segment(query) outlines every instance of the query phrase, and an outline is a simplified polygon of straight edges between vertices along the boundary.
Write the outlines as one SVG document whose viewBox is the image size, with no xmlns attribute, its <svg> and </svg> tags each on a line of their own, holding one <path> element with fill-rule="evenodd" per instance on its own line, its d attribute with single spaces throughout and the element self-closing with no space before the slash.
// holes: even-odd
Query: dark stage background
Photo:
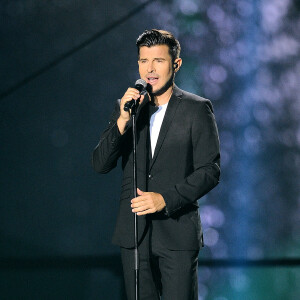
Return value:
<svg viewBox="0 0 300 300">
<path fill-rule="evenodd" d="M 104 176 L 95 173 L 91 167 L 91 153 L 107 123 L 115 101 L 138 79 L 135 40 L 143 30 L 153 28 L 164 28 L 173 32 L 181 42 L 183 65 L 176 79 L 177 86 L 211 99 L 219 126 L 222 155 L 222 180 L 218 187 L 208 195 L 199 200 L 206 246 L 199 256 L 199 299 L 220 300 L 300 299 L 300 215 L 299 211 L 300 201 L 300 78 L 300 6 L 297 0 L 210 0 L 137 1 L 132 0 L 92 1 L 54 0 L 50 1 L 24 0 L 1 0 L 0 5 L 0 198 L 0 299 L 125 299 L 118 248 L 110 243 L 117 212 L 121 173 L 119 168 Z"/>
</svg>

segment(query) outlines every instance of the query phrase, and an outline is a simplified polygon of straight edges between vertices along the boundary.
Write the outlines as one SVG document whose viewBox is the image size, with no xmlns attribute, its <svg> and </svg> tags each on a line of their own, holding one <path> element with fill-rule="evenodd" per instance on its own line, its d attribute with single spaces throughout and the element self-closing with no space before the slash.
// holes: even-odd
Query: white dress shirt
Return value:
<svg viewBox="0 0 300 300">
<path fill-rule="evenodd" d="M 159 134 L 161 127 L 165 114 L 168 105 L 168 101 L 167 103 L 160 106 L 158 106 L 158 110 L 153 114 L 152 115 L 150 119 L 150 137 L 151 143 L 152 157 L 153 157 Z"/>
</svg>

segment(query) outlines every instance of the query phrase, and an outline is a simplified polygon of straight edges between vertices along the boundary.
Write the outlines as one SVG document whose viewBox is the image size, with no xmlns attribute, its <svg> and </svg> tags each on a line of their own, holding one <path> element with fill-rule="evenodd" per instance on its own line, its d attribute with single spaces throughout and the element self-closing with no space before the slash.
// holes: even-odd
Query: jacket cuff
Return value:
<svg viewBox="0 0 300 300">
<path fill-rule="evenodd" d="M 178 191 L 172 190 L 174 191 L 170 191 L 162 192 L 161 194 L 163 197 L 166 204 L 166 206 L 164 210 L 164 214 L 168 216 L 170 216 L 177 211 L 182 208 L 182 204 L 180 198 L 180 197 L 177 192 Z"/>
</svg>

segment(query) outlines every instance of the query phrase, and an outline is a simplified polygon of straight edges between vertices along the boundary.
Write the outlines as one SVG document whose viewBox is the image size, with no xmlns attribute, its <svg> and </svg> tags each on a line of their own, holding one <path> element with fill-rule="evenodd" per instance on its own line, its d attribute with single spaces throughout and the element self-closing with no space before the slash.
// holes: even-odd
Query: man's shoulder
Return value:
<svg viewBox="0 0 300 300">
<path fill-rule="evenodd" d="M 182 100 L 182 104 L 188 107 L 202 107 L 209 106 L 210 109 L 213 110 L 213 107 L 211 101 L 208 99 L 190 92 L 184 90 L 179 88 L 176 86 L 177 91 L 176 91 L 179 96 L 180 96 Z"/>
</svg>

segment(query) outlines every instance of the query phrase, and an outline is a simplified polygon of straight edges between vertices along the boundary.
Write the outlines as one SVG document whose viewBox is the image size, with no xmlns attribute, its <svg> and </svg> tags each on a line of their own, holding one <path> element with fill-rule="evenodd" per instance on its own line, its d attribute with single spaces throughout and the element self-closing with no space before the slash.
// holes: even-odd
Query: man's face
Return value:
<svg viewBox="0 0 300 300">
<path fill-rule="evenodd" d="M 142 46 L 140 49 L 138 65 L 139 63 L 139 69 L 140 77 L 152 86 L 152 94 L 160 94 L 161 91 L 165 91 L 169 86 L 165 85 L 171 85 L 173 80 L 173 68 L 172 59 L 169 53 L 169 47 L 166 45 L 158 45 L 150 47 Z"/>
</svg>

